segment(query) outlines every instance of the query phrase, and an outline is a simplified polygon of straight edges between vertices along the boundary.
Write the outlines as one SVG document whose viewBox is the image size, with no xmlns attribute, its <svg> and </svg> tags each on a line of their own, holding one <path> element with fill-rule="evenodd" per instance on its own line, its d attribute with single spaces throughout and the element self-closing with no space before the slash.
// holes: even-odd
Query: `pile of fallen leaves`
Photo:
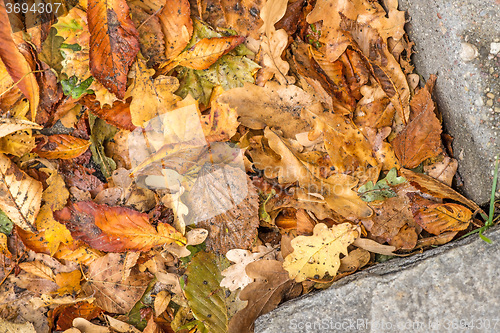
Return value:
<svg viewBox="0 0 500 333">
<path fill-rule="evenodd" d="M 287 299 L 330 286 L 335 280 L 393 256 L 406 255 L 448 242 L 481 222 L 473 217 L 481 208 L 449 187 L 457 169 L 449 136 L 443 135 L 440 117 L 431 98 L 435 77 L 419 89 L 419 78 L 409 60 L 413 46 L 404 33 L 405 13 L 397 10 L 397 0 L 240 0 L 91 0 L 62 4 L 55 15 L 33 11 L 11 11 L 12 2 L 0 0 L 0 262 L 0 326 L 3 330 L 95 332 L 251 332 L 254 320 Z M 27 0 L 29 6 L 43 2 Z"/>
</svg>

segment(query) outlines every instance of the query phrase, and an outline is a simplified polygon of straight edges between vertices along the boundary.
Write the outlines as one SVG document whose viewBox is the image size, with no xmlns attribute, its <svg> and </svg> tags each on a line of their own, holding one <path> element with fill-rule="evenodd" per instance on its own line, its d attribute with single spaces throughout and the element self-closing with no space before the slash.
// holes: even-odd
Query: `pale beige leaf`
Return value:
<svg viewBox="0 0 500 333">
<path fill-rule="evenodd" d="M 44 128 L 36 123 L 21 119 L 13 118 L 2 118 L 0 121 L 0 138 L 4 137 L 10 134 L 20 130 L 36 129 L 40 129 Z"/>
<path fill-rule="evenodd" d="M 165 290 L 161 290 L 157 295 L 154 301 L 154 308 L 156 317 L 159 317 L 167 308 L 170 301 L 172 297 L 170 293 Z"/>
<path fill-rule="evenodd" d="M 82 333 L 111 333 L 110 329 L 106 327 L 96 325 L 83 318 L 75 318 L 73 321 L 73 327 L 77 329 Z"/>
<path fill-rule="evenodd" d="M 288 2 L 287 0 L 267 0 L 260 13 L 260 16 L 264 22 L 264 23 L 260 29 L 260 32 L 264 32 L 264 33 L 268 34 L 274 29 L 274 25 L 283 17 L 286 11 Z"/>
<path fill-rule="evenodd" d="M 50 280 L 55 282 L 55 276 L 51 268 L 39 261 L 33 261 L 31 262 L 24 262 L 19 264 L 19 267 L 25 271 L 36 276 L 41 278 L 44 279 Z"/>
<path fill-rule="evenodd" d="M 396 250 L 396 246 L 383 245 L 376 242 L 370 239 L 366 238 L 357 238 L 352 244 L 357 247 L 361 248 L 370 252 L 386 255 L 396 255 L 392 252 Z"/>
<path fill-rule="evenodd" d="M 12 323 L 2 318 L 0 318 L 0 330 L 1 332 L 12 333 L 36 333 L 36 331 L 32 323 L 28 322 L 22 324 L 16 323 Z"/>
<path fill-rule="evenodd" d="M 0 153 L 0 209 L 17 225 L 21 228 L 28 231 L 36 231 L 34 227 L 35 218 L 40 208 L 42 192 L 42 184 L 30 177 L 21 170 L 8 158 L 4 155 Z"/>
<path fill-rule="evenodd" d="M 109 323 L 110 328 L 118 332 L 125 333 L 142 333 L 138 329 L 133 326 L 122 321 L 116 319 L 108 315 L 106 315 L 106 317 Z"/>
</svg>

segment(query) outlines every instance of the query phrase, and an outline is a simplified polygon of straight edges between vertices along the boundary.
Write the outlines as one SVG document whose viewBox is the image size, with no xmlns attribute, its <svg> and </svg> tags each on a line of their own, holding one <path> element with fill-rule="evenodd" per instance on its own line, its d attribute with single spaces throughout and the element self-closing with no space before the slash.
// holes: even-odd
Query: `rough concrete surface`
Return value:
<svg viewBox="0 0 500 333">
<path fill-rule="evenodd" d="M 445 130 L 455 138 L 453 145 L 455 157 L 459 160 L 459 174 L 464 182 L 463 191 L 467 196 L 480 204 L 486 203 L 490 196 L 494 156 L 500 153 L 500 52 L 500 0 L 400 0 L 400 9 L 407 11 L 410 22 L 406 25 L 410 39 L 416 43 L 416 53 L 413 58 L 417 73 L 428 79 L 430 74 L 438 74 L 436 89 L 436 97 L 439 109 L 443 114 Z M 467 48 L 470 55 L 475 46 L 478 51 L 478 56 L 468 62 Z M 462 47 L 466 48 L 465 53 L 461 56 Z"/>
<path fill-rule="evenodd" d="M 312 332 L 473 332 L 500 332 L 500 313 L 498 309 L 500 293 L 500 228 L 495 227 L 485 234 L 492 239 L 493 244 L 489 244 L 480 239 L 477 234 L 456 242 L 407 258 L 397 258 L 352 275 L 337 282 L 328 289 L 301 297 L 285 303 L 272 312 L 261 317 L 255 323 L 255 333 Z"/>
</svg>

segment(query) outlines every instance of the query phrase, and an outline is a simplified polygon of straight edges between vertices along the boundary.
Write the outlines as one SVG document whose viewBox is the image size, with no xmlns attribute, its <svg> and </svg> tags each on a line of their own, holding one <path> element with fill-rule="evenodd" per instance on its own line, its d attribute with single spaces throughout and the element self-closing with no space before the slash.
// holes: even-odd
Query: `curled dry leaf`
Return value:
<svg viewBox="0 0 500 333">
<path fill-rule="evenodd" d="M 113 313 L 123 314 L 129 312 L 135 304 L 142 296 L 148 285 L 150 277 L 147 273 L 138 273 L 134 267 L 126 280 L 122 279 L 125 260 L 125 254 L 110 253 L 96 260 L 90 265 L 85 277 L 87 282 L 81 287 L 86 294 L 94 296 L 96 304 L 105 311 Z"/>
<path fill-rule="evenodd" d="M 101 205 L 89 201 L 83 202 L 72 203 L 62 210 L 55 212 L 54 215 L 56 219 L 67 226 L 75 239 L 80 239 L 94 248 L 103 251 L 113 252 L 136 251 L 148 251 L 153 247 L 172 243 L 185 244 L 186 240 L 181 234 L 168 224 L 160 223 L 157 230 L 149 223 L 147 214 L 141 213 L 131 209 L 122 207 L 112 207 L 105 205 Z"/>
<path fill-rule="evenodd" d="M 429 204 L 424 206 L 414 213 L 415 221 L 423 228 L 431 234 L 438 235 L 449 232 L 456 232 L 467 229 L 471 220 L 472 212 L 464 206 L 447 202 L 446 204 Z"/>
<path fill-rule="evenodd" d="M 89 47 L 90 51 L 90 68 L 93 76 L 107 88 L 111 92 L 117 95 L 119 99 L 123 99 L 125 95 L 128 71 L 139 50 L 138 34 L 130 17 L 129 8 L 125 0 L 88 0 L 87 14 L 90 37 Z"/>
<path fill-rule="evenodd" d="M 40 208 L 42 193 L 42 184 L 30 177 L 16 166 L 11 160 L 4 155 L 0 153 L 0 208 L 10 219 L 14 223 L 26 231 L 36 231 L 34 224 L 36 216 Z"/>
<path fill-rule="evenodd" d="M 312 278 L 319 279 L 324 277 L 327 273 L 334 278 L 340 266 L 340 254 L 348 255 L 347 248 L 355 239 L 359 237 L 359 231 L 357 227 L 349 223 L 345 223 L 333 226 L 329 229 L 325 224 L 319 223 L 314 228 L 312 236 L 298 236 L 292 240 L 293 252 L 284 259 L 283 268 L 289 272 L 290 278 L 294 279 L 298 282 L 304 281 L 308 278 Z"/>
<path fill-rule="evenodd" d="M 51 135 L 47 137 L 44 137 L 42 141 L 35 147 L 33 151 L 41 157 L 51 159 L 70 159 L 75 158 L 81 155 L 90 147 L 91 143 L 90 141 L 75 137 L 70 135 L 62 134 L 55 135 Z"/>
<path fill-rule="evenodd" d="M 2 118 L 0 121 L 0 138 L 2 138 L 17 131 L 35 129 L 40 129 L 44 128 L 36 123 L 21 119 L 13 118 Z"/>
</svg>

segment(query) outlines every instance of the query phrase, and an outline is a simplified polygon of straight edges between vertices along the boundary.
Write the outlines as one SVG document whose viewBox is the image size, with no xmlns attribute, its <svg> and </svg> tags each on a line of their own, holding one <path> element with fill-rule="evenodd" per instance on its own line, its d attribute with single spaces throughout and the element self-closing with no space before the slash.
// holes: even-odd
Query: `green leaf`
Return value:
<svg viewBox="0 0 500 333">
<path fill-rule="evenodd" d="M 81 51 L 82 48 L 81 47 L 79 44 L 70 44 L 62 43 L 60 47 L 62 49 L 69 49 L 73 51 Z"/>
<path fill-rule="evenodd" d="M 190 307 L 195 318 L 203 323 L 210 333 L 226 333 L 228 328 L 229 316 L 228 312 L 229 298 L 231 294 L 226 288 L 220 287 L 220 283 L 222 279 L 221 271 L 229 266 L 229 261 L 223 257 L 216 256 L 214 253 L 198 252 L 193 258 L 188 266 L 184 280 L 184 291 Z"/>
<path fill-rule="evenodd" d="M 61 80 L 62 89 L 65 95 L 70 95 L 74 99 L 78 99 L 85 93 L 92 93 L 93 91 L 88 89 L 92 83 L 94 79 L 92 76 L 82 82 L 81 83 L 75 75 L 66 80 Z"/>
<path fill-rule="evenodd" d="M 104 146 L 109 140 L 111 140 L 118 131 L 116 127 L 108 124 L 103 120 L 97 117 L 91 113 L 89 113 L 89 121 L 91 132 L 90 140 L 92 144 L 91 145 L 91 149 L 93 161 L 100 167 L 102 173 L 106 178 L 110 177 L 112 173 L 116 168 L 116 164 L 114 160 L 106 156 Z"/>
<path fill-rule="evenodd" d="M 260 194 L 261 202 L 261 203 L 259 207 L 259 216 L 260 220 L 264 221 L 268 223 L 271 223 L 271 218 L 269 214 L 267 212 L 265 208 L 265 206 L 270 199 L 271 198 L 275 195 L 276 195 L 276 192 L 273 188 L 271 192 L 265 199 Z"/>
<path fill-rule="evenodd" d="M 368 182 L 362 186 L 358 189 L 358 193 L 363 201 L 368 202 L 379 200 L 384 200 L 388 198 L 395 197 L 396 193 L 392 190 L 391 186 L 395 186 L 406 182 L 406 179 L 403 177 L 397 177 L 397 172 L 396 168 L 392 168 L 387 174 L 386 177 L 380 180 L 375 184 L 371 181 Z"/>
<path fill-rule="evenodd" d="M 7 235 L 10 235 L 12 231 L 13 227 L 13 223 L 9 218 L 4 212 L 0 210 L 0 232 Z"/>
<path fill-rule="evenodd" d="M 43 43 L 41 51 L 39 54 L 39 58 L 58 73 L 61 73 L 63 57 L 61 53 L 60 49 L 63 44 L 64 38 L 60 36 L 57 36 L 57 31 L 55 28 L 51 28 L 47 37 Z"/>
</svg>

